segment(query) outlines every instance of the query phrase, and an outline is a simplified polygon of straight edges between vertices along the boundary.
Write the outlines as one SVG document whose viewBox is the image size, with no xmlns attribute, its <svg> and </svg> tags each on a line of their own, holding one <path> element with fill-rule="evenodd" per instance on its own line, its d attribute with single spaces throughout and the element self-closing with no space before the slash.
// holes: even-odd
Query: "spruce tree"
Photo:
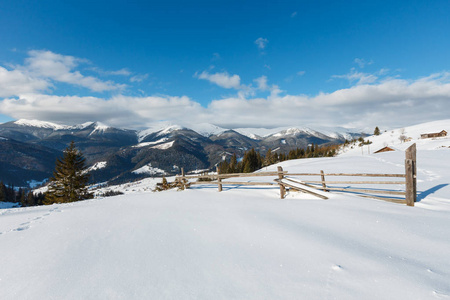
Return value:
<svg viewBox="0 0 450 300">
<path fill-rule="evenodd" d="M 234 153 L 230 160 L 229 168 L 229 172 L 232 173 L 236 173 L 237 171 L 238 162 L 237 161 L 237 157 L 235 153 Z"/>
<path fill-rule="evenodd" d="M 380 130 L 377 126 L 374 131 L 374 135 L 378 136 L 379 134 L 380 136 Z"/>
<path fill-rule="evenodd" d="M 4 202 L 8 201 L 6 199 L 6 187 L 3 183 L 3 181 L 0 181 L 0 202 Z"/>
<path fill-rule="evenodd" d="M 61 203 L 72 202 L 92 198 L 93 196 L 88 192 L 87 185 L 90 176 L 85 171 L 85 159 L 80 151 L 75 147 L 75 143 L 72 141 L 70 145 L 65 150 L 62 158 L 57 159 L 55 168 L 52 179 L 50 178 L 49 188 L 44 200 L 44 204 Z"/>
</svg>

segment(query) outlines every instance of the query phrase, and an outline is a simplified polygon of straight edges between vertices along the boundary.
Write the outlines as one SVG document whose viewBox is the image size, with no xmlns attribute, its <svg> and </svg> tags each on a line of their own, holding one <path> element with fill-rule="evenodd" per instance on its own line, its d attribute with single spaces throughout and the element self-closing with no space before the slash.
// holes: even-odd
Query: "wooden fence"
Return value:
<svg viewBox="0 0 450 300">
<path fill-rule="evenodd" d="M 414 144 L 405 151 L 405 174 L 399 174 L 357 173 L 326 173 L 322 170 L 318 173 L 290 173 L 284 170 L 279 166 L 276 172 L 241 173 L 225 174 L 213 174 L 185 175 L 182 168 L 182 175 L 177 175 L 175 180 L 178 186 L 183 189 L 188 188 L 193 185 L 211 184 L 218 185 L 219 192 L 223 190 L 223 185 L 256 186 L 278 186 L 280 189 L 280 197 L 284 198 L 286 194 L 286 189 L 295 190 L 308 193 L 323 199 L 328 199 L 325 192 L 347 192 L 354 193 L 362 197 L 368 197 L 398 203 L 405 203 L 409 206 L 413 206 L 416 201 L 417 188 L 416 179 L 417 170 L 416 163 L 416 144 Z M 248 177 L 276 177 L 272 182 L 253 182 L 231 181 L 223 181 L 224 179 L 237 178 L 245 178 Z M 368 187 L 358 188 L 352 186 L 354 185 L 361 185 L 365 186 L 370 185 L 405 185 L 405 191 L 401 190 L 385 189 L 377 189 Z M 378 180 L 326 180 L 331 177 L 352 177 L 375 178 Z M 308 180 L 303 178 L 310 178 L 315 176 L 319 180 Z M 393 198 L 391 195 L 402 196 Z M 189 180 L 197 179 L 197 181 L 189 181 Z M 341 185 L 350 185 L 350 187 L 346 186 Z"/>
</svg>

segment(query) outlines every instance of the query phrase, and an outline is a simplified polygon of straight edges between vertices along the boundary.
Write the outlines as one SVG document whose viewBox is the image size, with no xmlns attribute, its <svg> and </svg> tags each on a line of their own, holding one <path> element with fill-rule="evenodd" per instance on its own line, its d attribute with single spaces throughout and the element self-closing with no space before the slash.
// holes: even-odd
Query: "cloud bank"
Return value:
<svg viewBox="0 0 450 300">
<path fill-rule="evenodd" d="M 211 73 L 205 71 L 194 76 L 200 80 L 205 80 L 227 90 L 233 90 L 236 95 L 212 100 L 206 107 L 188 96 L 159 95 L 155 96 L 126 96 L 121 93 L 121 86 L 115 83 L 84 75 L 77 71 L 75 67 L 88 62 L 78 58 L 56 54 L 49 51 L 30 51 L 24 65 L 6 68 L 0 66 L 0 113 L 16 118 L 38 119 L 70 125 L 90 121 L 99 121 L 114 126 L 128 128 L 142 128 L 150 126 L 155 122 L 166 121 L 187 126 L 194 123 L 211 123 L 229 128 L 248 127 L 268 127 L 314 125 L 339 126 L 370 128 L 377 126 L 392 127 L 400 127 L 426 121 L 450 118 L 450 72 L 443 72 L 412 80 L 388 77 L 388 69 L 382 69 L 372 74 L 360 72 L 353 68 L 346 75 L 332 75 L 332 80 L 347 79 L 351 87 L 332 92 L 313 95 L 290 95 L 274 84 L 269 84 L 269 78 L 264 75 L 254 79 L 248 84 L 243 84 L 240 75 L 225 72 Z M 84 87 L 92 91 L 117 91 L 112 96 L 104 97 L 59 96 L 49 94 L 58 82 Z M 131 72 L 126 69 L 112 72 L 122 76 L 132 76 Z"/>
<path fill-rule="evenodd" d="M 313 97 L 302 95 L 283 95 L 272 93 L 264 98 L 251 97 L 247 98 L 239 96 L 213 100 L 207 107 L 203 107 L 197 102 L 187 96 L 131 97 L 120 95 L 109 98 L 85 97 L 65 97 L 40 94 L 24 94 L 19 97 L 11 97 L 1 101 L 0 113 L 6 114 L 16 118 L 40 119 L 67 124 L 97 120 L 115 126 L 130 128 L 145 127 L 159 121 L 168 121 L 183 125 L 206 122 L 231 128 L 244 127 L 272 127 L 300 125 L 304 124 L 369 128 L 380 125 L 398 127 L 425 121 L 448 118 L 450 114 L 450 73 L 445 72 L 414 80 L 390 79 L 374 84 L 362 84 L 330 93 L 321 93 Z"/>
</svg>

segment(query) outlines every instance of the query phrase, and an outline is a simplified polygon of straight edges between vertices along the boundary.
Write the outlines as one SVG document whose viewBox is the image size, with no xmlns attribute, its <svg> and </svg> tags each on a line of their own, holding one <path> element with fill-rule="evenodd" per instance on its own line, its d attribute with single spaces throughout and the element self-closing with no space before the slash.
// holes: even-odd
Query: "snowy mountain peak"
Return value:
<svg viewBox="0 0 450 300">
<path fill-rule="evenodd" d="M 91 124 L 94 126 L 94 130 L 90 133 L 92 134 L 97 133 L 102 133 L 106 130 L 110 128 L 112 128 L 100 122 L 95 122 Z"/>
<path fill-rule="evenodd" d="M 75 125 L 68 127 L 68 129 L 72 129 L 77 130 L 77 129 L 81 130 L 86 128 L 94 124 L 94 122 L 86 122 L 84 123 Z"/>
<path fill-rule="evenodd" d="M 67 126 L 44 121 L 34 120 L 20 119 L 16 121 L 13 123 L 19 125 L 24 126 L 28 126 L 40 128 L 52 129 L 56 130 L 63 129 L 67 128 Z"/>
<path fill-rule="evenodd" d="M 159 123 L 152 124 L 152 126 L 146 129 L 137 132 L 138 141 L 141 142 L 148 136 L 155 133 L 158 133 L 158 136 L 163 135 L 175 130 L 182 129 L 182 127 L 177 125 L 174 125 L 168 122 L 157 122 Z"/>
<path fill-rule="evenodd" d="M 304 133 L 313 135 L 317 135 L 317 132 L 308 128 L 301 128 L 293 127 L 279 132 L 275 134 L 272 135 L 275 137 L 280 137 L 284 136 L 295 135 Z"/>
<path fill-rule="evenodd" d="M 109 128 L 111 127 L 103 123 L 96 121 L 98 122 L 93 123 L 95 124 L 95 128 L 98 130 L 104 130 Z"/>
<path fill-rule="evenodd" d="M 213 135 L 217 135 L 222 133 L 228 130 L 228 129 L 223 128 L 213 124 L 207 123 L 199 123 L 201 124 L 190 125 L 189 128 L 194 131 L 205 137 L 209 137 Z"/>
<path fill-rule="evenodd" d="M 158 136 L 169 134 L 169 133 L 183 129 L 184 128 L 178 125 L 172 125 L 160 131 L 157 135 Z"/>
</svg>

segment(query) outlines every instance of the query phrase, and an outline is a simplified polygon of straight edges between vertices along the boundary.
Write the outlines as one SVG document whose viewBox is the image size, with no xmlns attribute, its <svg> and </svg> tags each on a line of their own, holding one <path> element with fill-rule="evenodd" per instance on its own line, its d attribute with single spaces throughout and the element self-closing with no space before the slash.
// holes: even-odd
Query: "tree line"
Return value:
<svg viewBox="0 0 450 300">
<path fill-rule="evenodd" d="M 38 193 L 34 194 L 31 190 L 22 188 L 17 189 L 13 186 L 9 186 L 5 185 L 1 180 L 0 183 L 0 202 L 6 202 L 19 203 L 22 207 L 27 206 L 44 205 L 44 193 Z"/>
<path fill-rule="evenodd" d="M 229 160 L 223 160 L 218 166 L 219 174 L 242 173 L 250 173 L 267 166 L 284 161 L 293 159 L 297 159 L 319 157 L 331 157 L 336 155 L 339 145 L 319 146 L 311 143 L 306 149 L 302 148 L 297 148 L 286 153 L 278 153 L 270 149 L 267 151 L 265 156 L 262 155 L 253 148 L 244 154 L 243 158 L 239 162 L 236 154 L 233 154 Z"/>
</svg>

